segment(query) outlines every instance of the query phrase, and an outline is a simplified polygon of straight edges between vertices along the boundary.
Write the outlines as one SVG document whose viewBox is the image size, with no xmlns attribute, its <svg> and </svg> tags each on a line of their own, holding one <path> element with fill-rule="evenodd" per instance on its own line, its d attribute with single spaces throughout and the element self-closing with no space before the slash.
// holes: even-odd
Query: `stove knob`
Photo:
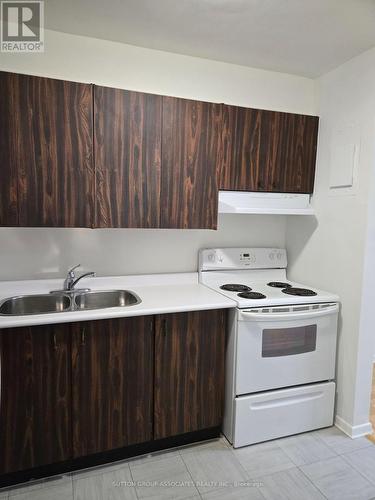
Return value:
<svg viewBox="0 0 375 500">
<path fill-rule="evenodd" d="M 269 256 L 270 260 L 273 260 L 275 256 L 273 253 L 270 253 Z"/>
<path fill-rule="evenodd" d="M 282 257 L 282 254 L 283 253 L 279 252 L 277 254 L 277 258 L 279 261 Z"/>
</svg>

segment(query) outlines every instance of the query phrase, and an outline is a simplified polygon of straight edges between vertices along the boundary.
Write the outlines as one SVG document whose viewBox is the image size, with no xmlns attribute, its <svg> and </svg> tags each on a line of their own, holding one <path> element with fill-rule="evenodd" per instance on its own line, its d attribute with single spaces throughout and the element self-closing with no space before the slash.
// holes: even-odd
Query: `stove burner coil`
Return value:
<svg viewBox="0 0 375 500">
<path fill-rule="evenodd" d="M 298 288 L 290 287 L 282 290 L 283 293 L 296 296 L 316 296 L 317 294 L 315 291 L 307 289 L 302 288 Z"/>
<path fill-rule="evenodd" d="M 270 282 L 266 284 L 269 286 L 275 288 L 289 288 L 293 286 L 288 283 L 284 282 L 274 281 L 275 282 Z"/>
<path fill-rule="evenodd" d="M 239 297 L 247 299 L 264 299 L 267 297 L 263 294 L 258 292 L 249 291 L 251 292 L 243 292 L 238 294 Z"/>
<path fill-rule="evenodd" d="M 239 284 L 225 284 L 221 286 L 220 285 L 220 289 L 228 291 L 237 292 L 247 292 L 251 291 L 251 288 L 245 285 Z"/>
</svg>

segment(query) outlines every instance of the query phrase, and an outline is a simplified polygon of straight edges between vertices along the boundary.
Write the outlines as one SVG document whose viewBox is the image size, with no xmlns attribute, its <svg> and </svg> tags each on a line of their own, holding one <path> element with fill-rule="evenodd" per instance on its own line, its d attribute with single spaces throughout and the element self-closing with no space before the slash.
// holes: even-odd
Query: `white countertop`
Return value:
<svg viewBox="0 0 375 500">
<path fill-rule="evenodd" d="M 0 316 L 0 329 L 13 327 L 60 323 L 111 318 L 137 316 L 178 312 L 230 308 L 236 307 L 236 302 L 212 290 L 198 282 L 198 273 L 180 273 L 176 274 L 163 274 L 86 278 L 79 283 L 78 287 L 87 287 L 93 291 L 102 290 L 125 289 L 136 293 L 140 298 L 142 302 L 133 306 L 81 311 L 75 311 L 33 315 L 17 316 Z M 19 295 L 38 294 L 48 293 L 52 290 L 62 289 L 64 279 L 50 279 L 48 280 L 4 281 L 0 282 L 0 303 L 7 298 Z"/>
</svg>

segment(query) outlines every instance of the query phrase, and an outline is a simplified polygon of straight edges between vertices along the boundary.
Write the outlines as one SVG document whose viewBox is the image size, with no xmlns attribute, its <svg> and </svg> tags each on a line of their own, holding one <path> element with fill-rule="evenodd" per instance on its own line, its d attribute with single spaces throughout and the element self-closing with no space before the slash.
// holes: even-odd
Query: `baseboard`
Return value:
<svg viewBox="0 0 375 500">
<path fill-rule="evenodd" d="M 364 436 L 373 432 L 372 426 L 370 422 L 364 424 L 353 426 L 347 422 L 339 416 L 336 416 L 335 421 L 335 426 L 343 432 L 353 439 Z"/>
</svg>

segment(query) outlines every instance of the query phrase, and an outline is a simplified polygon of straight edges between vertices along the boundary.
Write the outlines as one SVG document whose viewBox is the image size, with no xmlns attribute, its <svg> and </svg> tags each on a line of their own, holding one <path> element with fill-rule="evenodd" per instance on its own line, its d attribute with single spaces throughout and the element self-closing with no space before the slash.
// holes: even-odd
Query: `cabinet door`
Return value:
<svg viewBox="0 0 375 500">
<path fill-rule="evenodd" d="M 171 97 L 163 97 L 162 154 L 161 215 L 161 227 L 166 228 L 199 229 L 217 229 L 218 196 L 216 172 L 221 159 L 221 105 Z"/>
<path fill-rule="evenodd" d="M 73 324 L 72 328 L 73 384 L 73 449 L 75 457 L 93 454 L 151 440 L 152 436 L 152 391 L 153 369 L 153 317 L 140 317 L 94 321 Z"/>
<path fill-rule="evenodd" d="M 13 89 L 13 85 L 12 78 L 5 73 L 0 73 L 0 226 L 18 226 L 18 212 L 17 175 L 16 166 L 13 160 L 14 155 L 17 150 L 17 137 L 14 131 L 15 125 L 13 113 L 14 100 L 12 95 Z"/>
<path fill-rule="evenodd" d="M 2 72 L 0 75 L 1 85 L 7 92 L 0 96 L 1 108 L 6 100 L 5 110 L 9 119 L 7 129 L 2 122 L 1 145 L 6 147 L 1 153 L 3 161 L 0 169 L 12 167 L 17 175 L 18 183 L 17 188 L 18 226 L 80 227 L 91 227 L 93 215 L 94 180 L 92 160 L 92 89 L 90 85 Z M 6 186 L 0 189 L 11 193 L 10 197 L 13 204 L 14 190 L 10 176 L 10 188 Z"/>
<path fill-rule="evenodd" d="M 1 369 L 0 414 L 0 475 L 63 461 L 71 458 L 71 386 L 70 341 L 68 326 L 62 325 L 42 326 L 0 330 L 0 365 Z"/>
<path fill-rule="evenodd" d="M 228 190 L 309 193 L 313 191 L 318 127 L 318 121 L 317 117 L 229 106 L 225 105 L 223 109 L 223 129 L 222 133 L 223 153 L 223 161 L 218 168 L 219 189 Z"/>
<path fill-rule="evenodd" d="M 95 155 L 97 192 L 96 205 L 96 227 L 158 228 L 160 220 L 160 173 L 161 151 L 161 104 L 162 100 L 161 96 L 95 86 Z"/>
<path fill-rule="evenodd" d="M 156 317 L 155 358 L 154 421 L 154 437 L 157 439 L 221 425 L 222 417 L 224 382 L 225 320 L 225 311 L 209 311 L 169 314 Z"/>
</svg>

